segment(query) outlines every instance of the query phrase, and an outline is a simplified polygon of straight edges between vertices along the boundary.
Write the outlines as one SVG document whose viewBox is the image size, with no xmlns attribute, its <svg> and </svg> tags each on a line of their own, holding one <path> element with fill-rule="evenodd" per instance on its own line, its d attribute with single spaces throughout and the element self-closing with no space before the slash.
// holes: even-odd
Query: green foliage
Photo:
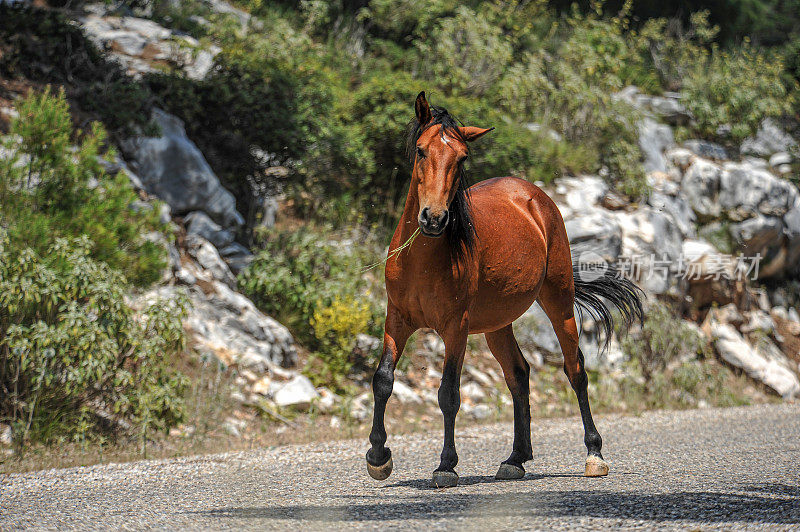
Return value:
<svg viewBox="0 0 800 532">
<path fill-rule="evenodd" d="M 261 237 L 260 250 L 251 264 L 239 277 L 239 287 L 264 312 L 275 317 L 292 329 L 293 333 L 308 346 L 314 348 L 319 345 L 318 338 L 309 332 L 308 326 L 314 319 L 315 312 L 331 307 L 337 299 L 341 301 L 368 301 L 371 315 L 367 328 L 359 332 L 374 332 L 382 325 L 382 311 L 369 292 L 369 280 L 362 273 L 364 266 L 375 261 L 375 255 L 365 246 L 352 243 L 344 244 L 329 230 L 304 227 L 296 230 L 266 232 Z"/>
<path fill-rule="evenodd" d="M 134 284 L 145 286 L 159 279 L 166 264 L 166 252 L 162 244 L 145 239 L 146 234 L 163 228 L 154 209 L 136 212 L 130 208 L 137 198 L 124 174 L 112 179 L 106 175 L 100 163 L 100 151 L 105 139 L 105 131 L 98 123 L 92 124 L 90 132 L 83 134 L 77 149 L 73 150 L 70 145 L 73 134 L 72 123 L 63 90 L 54 96 L 48 89 L 38 94 L 32 91 L 17 107 L 20 116 L 12 120 L 4 147 L 13 155 L 0 161 L 0 222 L 6 227 L 10 239 L 43 254 L 58 237 L 91 236 L 92 258 L 105 262 L 112 268 L 121 270 Z"/>
<path fill-rule="evenodd" d="M 313 355 L 323 363 L 326 374 L 322 375 L 314 374 L 315 380 L 323 382 L 332 382 L 340 387 L 342 379 L 350 373 L 353 365 L 352 357 L 357 335 L 367 330 L 370 320 L 374 318 L 368 301 L 359 301 L 354 297 L 350 295 L 343 297 L 337 295 L 329 305 L 321 301 L 317 302 L 310 323 L 320 347 Z"/>
<path fill-rule="evenodd" d="M 48 442 L 66 437 L 82 440 L 99 433 L 110 433 L 120 424 L 128 423 L 145 438 L 148 430 L 164 430 L 180 421 L 183 414 L 182 392 L 186 384 L 185 379 L 170 368 L 171 357 L 183 350 L 185 340 L 181 322 L 185 303 L 180 300 L 154 302 L 137 316 L 126 304 L 124 289 L 126 284 L 120 273 L 91 258 L 92 246 L 87 237 L 75 240 L 57 239 L 44 255 L 39 255 L 30 248 L 17 246 L 0 231 L 0 387 L 0 418 L 13 424 L 19 439 Z"/>
<path fill-rule="evenodd" d="M 576 15 L 566 20 L 560 31 L 563 37 L 552 41 L 549 49 L 530 50 L 523 54 L 521 60 L 510 68 L 499 85 L 499 106 L 513 116 L 525 116 L 558 132 L 573 146 L 577 146 L 585 154 L 593 152 L 600 156 L 593 161 L 587 156 L 578 157 L 584 171 L 598 171 L 605 165 L 608 179 L 622 192 L 634 197 L 642 196 L 647 190 L 635 126 L 638 116 L 628 105 L 613 98 L 612 94 L 643 75 L 641 61 L 634 48 L 625 40 L 625 19 L 601 19 L 596 16 L 582 17 Z M 578 166 L 567 161 L 561 162 L 563 169 Z"/>
<path fill-rule="evenodd" d="M 488 92 L 498 80 L 511 60 L 512 52 L 510 44 L 505 38 L 500 27 L 491 24 L 486 18 L 480 16 L 468 7 L 463 5 L 456 9 L 455 16 L 440 19 L 429 35 L 416 41 L 419 59 L 419 68 L 428 79 L 436 81 L 441 87 L 453 94 L 463 93 L 480 97 Z"/>
<path fill-rule="evenodd" d="M 622 348 L 628 359 L 638 365 L 646 383 L 652 383 L 655 377 L 663 372 L 670 363 L 696 354 L 701 351 L 704 344 L 698 332 L 684 323 L 667 304 L 654 300 L 648 307 L 645 314 L 646 318 L 643 327 L 638 331 L 630 333 L 622 338 Z"/>
<path fill-rule="evenodd" d="M 721 125 L 730 127 L 729 139 L 737 143 L 755 133 L 764 118 L 780 116 L 791 111 L 791 99 L 783 82 L 783 64 L 780 58 L 758 51 L 746 45 L 736 52 L 728 52 L 714 47 L 709 55 L 696 62 L 690 75 L 685 79 L 684 88 L 688 108 L 696 120 L 696 130 L 705 138 L 718 138 Z"/>
</svg>

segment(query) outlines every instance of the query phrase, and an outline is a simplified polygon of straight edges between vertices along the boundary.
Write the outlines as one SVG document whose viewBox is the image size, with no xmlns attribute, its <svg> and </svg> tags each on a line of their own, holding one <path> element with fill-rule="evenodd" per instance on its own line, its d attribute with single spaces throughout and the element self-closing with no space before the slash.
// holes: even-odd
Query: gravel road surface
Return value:
<svg viewBox="0 0 800 532">
<path fill-rule="evenodd" d="M 441 440 L 440 432 L 397 436 L 389 436 L 396 469 L 391 477 L 380 484 L 367 476 L 364 460 L 366 441 L 340 441 L 191 458 L 44 471 L 0 476 L 0 529 L 36 528 L 55 529 L 277 529 L 284 530 L 353 529 L 417 529 L 474 530 L 606 528 L 749 529 L 800 529 L 800 404 L 786 404 L 724 409 L 648 413 L 641 416 L 600 416 L 595 419 L 605 442 L 603 451 L 612 468 L 609 477 L 596 479 L 582 478 L 584 452 L 579 418 L 534 421 L 534 460 L 526 465 L 527 475 L 519 481 L 494 482 L 493 473 L 510 451 L 512 433 L 510 424 L 500 424 L 457 430 L 460 483 L 456 488 L 437 490 L 429 487 L 431 473 L 438 463 Z"/>
</svg>

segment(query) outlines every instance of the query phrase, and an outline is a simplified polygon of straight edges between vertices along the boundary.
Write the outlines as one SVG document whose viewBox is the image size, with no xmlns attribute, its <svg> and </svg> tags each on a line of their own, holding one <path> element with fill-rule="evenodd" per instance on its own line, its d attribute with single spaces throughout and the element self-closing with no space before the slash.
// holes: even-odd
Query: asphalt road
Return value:
<svg viewBox="0 0 800 532">
<path fill-rule="evenodd" d="M 306 530 L 352 528 L 473 530 L 605 528 L 618 526 L 627 528 L 730 529 L 735 528 L 800 529 L 800 404 L 650 413 L 637 417 L 610 416 L 596 418 L 611 469 L 609 477 L 593 479 L 582 477 L 584 454 L 579 418 L 533 422 L 535 459 L 526 465 L 527 475 L 523 480 L 499 482 L 492 480 L 496 467 L 510 452 L 511 428 L 507 423 L 457 430 L 460 486 L 440 491 L 429 487 L 431 473 L 437 464 L 441 441 L 439 432 L 389 438 L 396 468 L 389 480 L 379 483 L 367 476 L 363 457 L 368 445 L 363 441 L 341 441 L 183 459 L 144 462 L 0 476 L 0 529 L 34 528 L 119 529 L 257 529 Z"/>
</svg>

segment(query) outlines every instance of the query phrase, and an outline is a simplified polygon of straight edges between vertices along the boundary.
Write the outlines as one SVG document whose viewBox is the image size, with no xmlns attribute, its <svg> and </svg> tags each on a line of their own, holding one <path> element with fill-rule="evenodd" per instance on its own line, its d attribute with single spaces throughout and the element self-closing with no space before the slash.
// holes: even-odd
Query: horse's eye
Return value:
<svg viewBox="0 0 800 532">
<path fill-rule="evenodd" d="M 425 154 L 421 147 L 418 146 L 416 149 L 417 156 L 420 158 L 424 158 L 425 156 Z"/>
</svg>

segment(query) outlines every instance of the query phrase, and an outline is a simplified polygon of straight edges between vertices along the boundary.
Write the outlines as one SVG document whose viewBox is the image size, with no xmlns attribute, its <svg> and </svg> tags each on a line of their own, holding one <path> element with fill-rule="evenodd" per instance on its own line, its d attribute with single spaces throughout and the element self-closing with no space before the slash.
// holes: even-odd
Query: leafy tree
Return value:
<svg viewBox="0 0 800 532">
<path fill-rule="evenodd" d="M 122 270 L 132 282 L 144 286 L 158 280 L 166 264 L 166 253 L 163 245 L 145 238 L 148 233 L 167 229 L 159 222 L 156 208 L 134 210 L 130 207 L 137 199 L 125 175 L 109 178 L 102 167 L 100 152 L 106 137 L 105 130 L 97 123 L 93 123 L 89 132 L 83 134 L 76 149 L 72 149 L 73 128 L 68 106 L 63 89 L 53 96 L 48 86 L 42 93 L 32 92 L 17 105 L 19 116 L 11 121 L 9 133 L 4 146 L 11 156 L 0 160 L 0 222 L 6 226 L 10 239 L 30 247 L 40 254 L 45 252 L 57 238 L 90 235 L 93 258 L 106 262 L 113 268 Z"/>
</svg>

